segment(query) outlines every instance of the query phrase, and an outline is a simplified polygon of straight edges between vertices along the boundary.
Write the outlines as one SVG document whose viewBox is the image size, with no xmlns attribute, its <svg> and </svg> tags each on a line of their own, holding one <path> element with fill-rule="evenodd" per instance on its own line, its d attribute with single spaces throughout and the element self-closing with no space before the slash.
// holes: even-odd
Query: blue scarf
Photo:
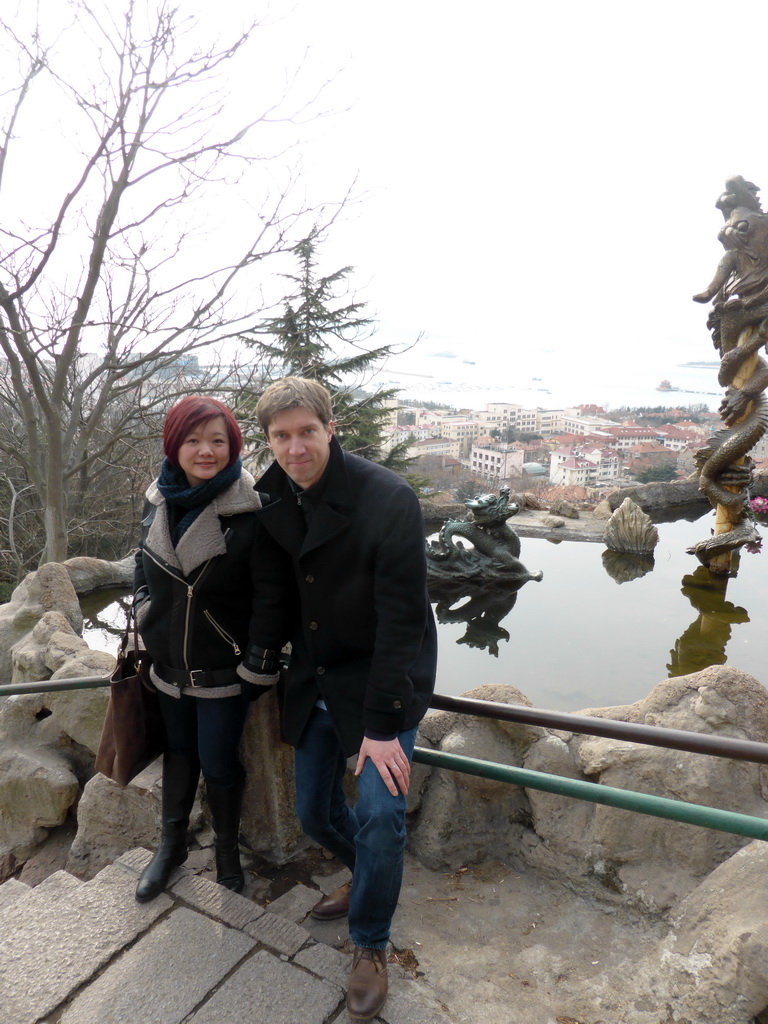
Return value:
<svg viewBox="0 0 768 1024">
<path fill-rule="evenodd" d="M 183 535 L 210 502 L 240 478 L 242 470 L 242 460 L 238 457 L 234 463 L 222 470 L 211 479 L 194 487 L 190 486 L 183 470 L 179 467 L 171 467 L 167 458 L 163 461 L 160 474 L 157 480 L 158 489 L 166 501 L 171 538 L 175 548 Z"/>
</svg>

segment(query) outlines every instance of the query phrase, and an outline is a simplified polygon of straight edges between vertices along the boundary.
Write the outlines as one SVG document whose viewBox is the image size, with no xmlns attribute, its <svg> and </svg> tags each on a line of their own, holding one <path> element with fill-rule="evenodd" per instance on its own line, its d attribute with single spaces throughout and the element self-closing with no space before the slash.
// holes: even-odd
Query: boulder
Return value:
<svg viewBox="0 0 768 1024">
<path fill-rule="evenodd" d="M 698 479 L 638 484 L 611 492 L 607 497 L 612 511 L 616 510 L 628 497 L 656 522 L 668 522 L 683 518 L 693 521 L 699 518 L 710 506 L 698 488 Z"/>
<path fill-rule="evenodd" d="M 277 695 L 274 688 L 251 706 L 245 726 L 241 749 L 241 757 L 247 770 L 241 828 L 241 834 L 250 848 L 275 863 L 283 864 L 308 843 L 294 812 L 294 773 L 293 748 L 283 742 L 280 735 L 279 714 Z"/>
<path fill-rule="evenodd" d="M 79 783 L 67 761 L 53 751 L 40 748 L 32 750 L 4 743 L 0 747 L 0 881 L 17 869 L 46 835 L 48 830 L 62 824 L 78 793 Z"/>
<path fill-rule="evenodd" d="M 530 819 L 530 808 L 526 792 L 519 787 L 485 778 L 442 770 L 431 772 L 418 814 L 409 831 L 409 845 L 417 857 L 430 868 L 454 870 L 465 863 L 475 863 L 491 856 L 501 859 L 514 857 L 519 850 L 523 834 Z M 420 735 L 437 749 L 448 753 L 505 764 L 521 766 L 529 746 L 541 735 L 541 730 L 525 725 L 438 712 L 429 714 L 422 724 Z M 530 706 L 528 699 L 514 686 L 490 683 L 462 695 L 474 699 Z"/>
<path fill-rule="evenodd" d="M 78 806 L 78 829 L 69 854 L 67 870 L 82 878 L 91 878 L 103 867 L 127 851 L 136 847 L 155 848 L 158 842 L 160 827 L 162 783 L 162 762 L 159 758 L 124 788 L 97 772 L 86 785 Z M 202 806 L 199 792 L 189 821 L 192 832 L 199 829 L 202 823 Z"/>
<path fill-rule="evenodd" d="M 132 588 L 135 568 L 134 552 L 119 561 L 108 561 L 96 558 L 81 556 L 69 559 L 62 563 L 69 575 L 74 588 L 78 595 L 85 595 L 101 590 L 121 587 Z"/>
<path fill-rule="evenodd" d="M 424 499 L 420 500 L 423 517 L 426 523 L 441 523 L 451 519 L 462 519 L 466 517 L 468 509 L 463 503 L 438 503 Z"/>
<path fill-rule="evenodd" d="M 0 799 L 0 817 L 3 822 L 1 859 L 6 866 L 22 864 L 51 828 L 62 824 L 78 796 L 80 786 L 92 775 L 94 755 L 98 747 L 109 690 L 104 688 L 10 696 L 0 700 L 0 745 L 5 752 L 15 751 L 8 778 L 2 769 L 4 794 Z M 13 682 L 43 681 L 49 678 L 105 677 L 111 674 L 115 664 L 113 656 L 92 650 L 76 632 L 82 624 L 78 600 L 66 568 L 51 562 L 26 579 L 15 591 L 10 604 L 0 609 L 0 660 L 8 664 L 8 672 Z"/>
<path fill-rule="evenodd" d="M 710 1024 L 715 1021 L 733 1024 L 750 1024 L 757 1019 L 764 1022 L 768 999 L 768 892 L 765 881 L 768 870 L 768 847 L 764 842 L 753 841 L 718 867 L 683 900 L 672 916 L 672 930 L 660 946 L 657 961 L 661 966 L 659 982 L 675 1014 L 671 1019 L 677 1022 L 688 1021 L 692 1024 Z"/>
<path fill-rule="evenodd" d="M 82 769 L 91 764 L 97 750 L 108 699 L 108 687 L 11 697 L 0 703 L 0 736 L 24 735 L 25 743 L 33 747 L 50 746 L 70 757 L 74 757 L 73 746 L 83 748 L 86 757 L 75 758 Z M 49 611 L 44 614 L 29 634 L 15 645 L 12 652 L 15 682 L 53 679 L 101 676 L 108 677 L 114 669 L 115 658 L 104 652 L 91 650 L 83 639 L 75 634 L 64 615 L 58 611 Z"/>
<path fill-rule="evenodd" d="M 0 606 L 0 678 L 4 681 L 18 681 L 13 673 L 12 648 L 31 631 L 46 612 L 55 611 L 61 614 L 75 634 L 81 632 L 83 620 L 78 599 L 66 568 L 58 563 L 47 563 L 24 579 L 14 591 L 9 602 Z"/>
<path fill-rule="evenodd" d="M 527 862 L 552 876 L 566 876 L 575 884 L 590 888 L 593 882 L 601 883 L 608 898 L 613 893 L 646 911 L 657 912 L 670 907 L 748 841 L 738 836 L 528 789 L 534 833 L 524 851 Z M 525 761 L 526 768 L 763 817 L 768 815 L 768 768 L 756 764 L 584 735 L 545 736 L 533 745 Z M 587 711 L 583 714 L 697 732 L 766 741 L 768 734 L 768 691 L 750 675 L 730 667 L 712 667 L 694 674 L 665 681 L 633 705 Z"/>
<path fill-rule="evenodd" d="M 608 499 L 604 499 L 596 505 L 593 511 L 593 516 L 598 519 L 610 519 L 614 511 Z"/>
<path fill-rule="evenodd" d="M 544 526 L 552 530 L 561 529 L 565 526 L 565 520 L 559 517 L 552 515 L 547 515 L 542 522 Z"/>
<path fill-rule="evenodd" d="M 566 499 L 561 499 L 553 502 L 550 506 L 550 513 L 555 516 L 558 516 L 570 519 L 579 519 L 579 512 L 578 508 Z"/>
<path fill-rule="evenodd" d="M 537 510 L 543 510 L 547 507 L 545 502 L 534 492 L 525 492 L 521 495 L 515 498 L 521 508 Z"/>
</svg>

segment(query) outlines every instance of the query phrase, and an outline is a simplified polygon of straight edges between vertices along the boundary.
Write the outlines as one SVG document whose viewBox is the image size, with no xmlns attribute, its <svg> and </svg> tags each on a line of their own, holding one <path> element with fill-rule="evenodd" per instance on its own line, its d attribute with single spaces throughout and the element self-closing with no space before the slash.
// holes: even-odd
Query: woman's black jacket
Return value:
<svg viewBox="0 0 768 1024">
<path fill-rule="evenodd" d="M 254 490 L 253 478 L 244 470 L 240 478 L 205 507 L 174 548 L 171 540 L 165 501 L 154 483 L 147 489 L 139 549 L 136 556 L 134 591 L 141 638 L 155 665 L 184 670 L 237 668 L 245 657 L 253 631 L 254 589 L 261 585 L 259 560 L 254 547 L 254 513 L 269 499 Z M 272 593 L 280 587 L 280 580 L 271 580 L 266 588 Z M 271 639 L 261 628 L 259 636 Z M 274 597 L 279 606 L 284 601 Z"/>
</svg>

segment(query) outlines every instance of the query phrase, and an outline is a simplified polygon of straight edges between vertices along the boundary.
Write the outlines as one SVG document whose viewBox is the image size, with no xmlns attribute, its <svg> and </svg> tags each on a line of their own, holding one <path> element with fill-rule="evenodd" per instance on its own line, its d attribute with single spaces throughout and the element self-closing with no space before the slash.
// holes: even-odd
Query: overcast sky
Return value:
<svg viewBox="0 0 768 1024">
<path fill-rule="evenodd" d="M 250 75 L 232 86 L 245 115 L 262 108 L 263 85 L 302 68 L 296 95 L 310 95 L 323 80 L 331 79 L 319 106 L 333 113 L 299 129 L 306 182 L 313 198 L 339 199 L 354 179 L 357 198 L 334 227 L 323 251 L 325 271 L 350 263 L 356 268 L 353 281 L 380 325 L 379 341 L 412 341 L 422 332 L 421 353 L 450 350 L 465 358 L 502 360 L 504 372 L 512 374 L 518 353 L 541 353 L 542 365 L 621 367 L 714 358 L 703 308 L 690 299 L 710 281 L 722 251 L 716 237 L 723 219 L 714 206 L 728 176 L 738 172 L 768 190 L 768 147 L 765 140 L 768 87 L 760 45 L 768 27 L 768 8 L 762 0 L 723 4 L 705 0 L 645 0 L 641 5 L 605 0 L 477 1 L 471 5 L 450 0 L 276 0 L 244 4 L 240 0 L 190 0 L 185 12 L 200 3 L 208 20 L 204 33 L 264 13 L 268 22 L 256 35 Z"/>
<path fill-rule="evenodd" d="M 704 310 L 690 299 L 710 281 L 722 251 L 716 236 L 723 219 L 714 205 L 728 175 L 739 173 L 768 189 L 765 115 L 768 87 L 757 41 L 766 36 L 768 9 L 763 2 L 736 2 L 727 9 L 709 0 L 648 0 L 640 5 L 603 0 L 527 3 L 480 0 L 472 5 L 447 0 L 394 0 L 382 5 L 350 0 L 300 0 L 286 18 L 284 40 L 286 58 L 309 46 L 308 67 L 323 75 L 343 68 L 330 93 L 339 108 L 352 109 L 324 123 L 325 146 L 307 149 L 308 170 L 342 185 L 355 174 L 366 197 L 334 231 L 331 248 L 340 261 L 356 265 L 356 276 L 388 336 L 426 334 L 426 346 L 482 355 L 529 345 L 568 360 L 634 361 L 648 354 L 678 352 L 681 359 L 713 359 Z"/>
</svg>

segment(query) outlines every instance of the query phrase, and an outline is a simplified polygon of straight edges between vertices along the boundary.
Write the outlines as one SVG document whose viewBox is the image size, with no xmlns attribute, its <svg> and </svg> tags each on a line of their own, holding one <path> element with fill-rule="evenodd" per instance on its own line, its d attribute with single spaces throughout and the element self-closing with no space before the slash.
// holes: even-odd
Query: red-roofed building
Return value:
<svg viewBox="0 0 768 1024">
<path fill-rule="evenodd" d="M 585 443 L 558 448 L 551 453 L 549 481 L 557 486 L 593 486 L 600 482 L 607 482 L 617 479 L 621 472 L 621 458 L 616 450 Z"/>
<path fill-rule="evenodd" d="M 635 446 L 627 451 L 628 460 L 627 465 L 629 472 L 635 475 L 652 466 L 677 464 L 677 454 L 663 445 L 655 442 L 647 442 Z"/>
</svg>

